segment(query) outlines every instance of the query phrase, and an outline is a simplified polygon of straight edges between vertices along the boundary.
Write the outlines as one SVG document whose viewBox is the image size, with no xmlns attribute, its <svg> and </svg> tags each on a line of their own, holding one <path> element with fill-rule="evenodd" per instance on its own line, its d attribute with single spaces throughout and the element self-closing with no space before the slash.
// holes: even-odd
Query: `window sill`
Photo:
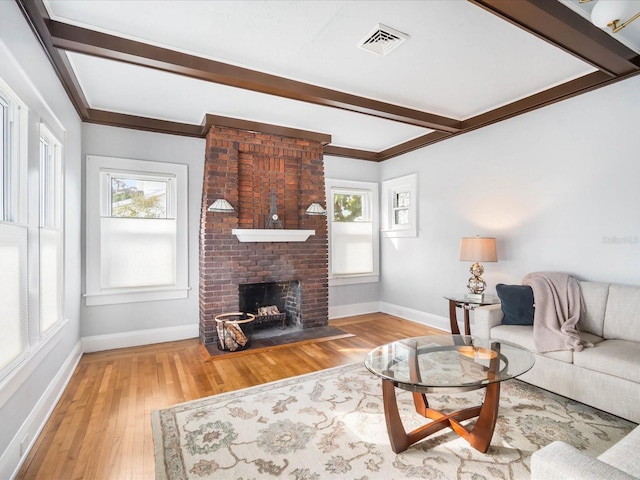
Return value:
<svg viewBox="0 0 640 480">
<path fill-rule="evenodd" d="M 404 238 L 417 237 L 417 228 L 408 228 L 410 229 L 396 230 L 383 230 L 381 231 L 384 237 L 391 238 Z"/>
<path fill-rule="evenodd" d="M 188 298 L 189 287 L 183 288 L 174 288 L 156 289 L 128 291 L 107 292 L 84 294 L 86 306 L 94 306 L 153 301 L 181 299 Z"/>
<path fill-rule="evenodd" d="M 356 284 L 375 283 L 379 283 L 379 275 L 359 275 L 357 276 L 353 276 L 335 277 L 329 278 L 329 287 Z"/>
</svg>

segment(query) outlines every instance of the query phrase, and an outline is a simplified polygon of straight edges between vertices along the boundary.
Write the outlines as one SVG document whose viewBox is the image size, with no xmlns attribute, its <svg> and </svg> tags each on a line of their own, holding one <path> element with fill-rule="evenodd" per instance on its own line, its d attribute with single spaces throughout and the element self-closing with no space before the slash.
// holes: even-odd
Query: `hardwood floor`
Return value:
<svg viewBox="0 0 640 480">
<path fill-rule="evenodd" d="M 77 479 L 154 479 L 154 456 L 150 417 L 151 411 L 183 402 L 297 375 L 363 360 L 367 352 L 377 346 L 397 339 L 443 332 L 419 324 L 379 313 L 334 320 L 330 324 L 356 336 L 335 340 L 297 345 L 257 352 L 246 351 L 244 355 L 211 360 L 202 345 L 195 339 L 87 354 L 83 356 L 69 384 L 18 475 L 18 479 L 72 480 Z"/>
</svg>

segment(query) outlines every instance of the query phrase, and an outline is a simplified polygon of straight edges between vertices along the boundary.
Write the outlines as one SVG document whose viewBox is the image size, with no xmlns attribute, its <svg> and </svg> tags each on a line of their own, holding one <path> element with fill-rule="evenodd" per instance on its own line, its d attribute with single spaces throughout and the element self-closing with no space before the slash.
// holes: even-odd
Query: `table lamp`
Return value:
<svg viewBox="0 0 640 480">
<path fill-rule="evenodd" d="M 484 290 L 486 289 L 486 282 L 480 277 L 484 272 L 484 267 L 478 262 L 497 262 L 497 255 L 495 238 L 475 236 L 477 237 L 463 237 L 460 242 L 460 252 L 459 257 L 460 261 L 469 261 L 474 262 L 470 268 L 470 272 L 472 276 L 468 279 L 467 287 L 469 291 L 468 297 L 471 299 L 482 300 Z"/>
</svg>

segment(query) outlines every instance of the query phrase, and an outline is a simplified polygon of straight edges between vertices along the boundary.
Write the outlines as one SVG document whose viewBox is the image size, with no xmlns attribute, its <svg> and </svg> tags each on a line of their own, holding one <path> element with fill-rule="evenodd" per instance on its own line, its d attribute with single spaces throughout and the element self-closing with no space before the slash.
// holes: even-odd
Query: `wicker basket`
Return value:
<svg viewBox="0 0 640 480">
<path fill-rule="evenodd" d="M 253 331 L 253 323 L 255 316 L 251 314 L 239 312 L 233 312 L 219 315 L 215 317 L 216 325 L 218 349 L 224 351 L 237 351 L 249 348 Z"/>
</svg>

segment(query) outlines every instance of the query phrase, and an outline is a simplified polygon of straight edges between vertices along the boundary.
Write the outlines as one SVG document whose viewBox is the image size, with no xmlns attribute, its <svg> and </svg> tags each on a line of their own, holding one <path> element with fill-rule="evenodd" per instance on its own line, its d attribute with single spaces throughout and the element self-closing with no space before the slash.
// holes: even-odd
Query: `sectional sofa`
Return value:
<svg viewBox="0 0 640 480">
<path fill-rule="evenodd" d="M 536 363 L 530 371 L 518 378 L 524 381 L 640 424 L 640 287 L 583 281 L 579 282 L 584 310 L 578 325 L 582 339 L 594 345 L 578 352 L 571 350 L 537 353 L 533 338 L 533 325 L 502 325 L 502 306 L 494 305 L 476 308 L 472 332 L 474 336 L 512 342 L 527 348 L 534 353 Z"/>
<path fill-rule="evenodd" d="M 602 454 L 596 458 L 591 457 L 562 441 L 556 441 L 533 453 L 531 460 L 531 480 L 635 480 L 640 479 L 640 463 L 637 458 L 640 441 L 640 427 L 636 427 L 633 431 Z"/>
</svg>

